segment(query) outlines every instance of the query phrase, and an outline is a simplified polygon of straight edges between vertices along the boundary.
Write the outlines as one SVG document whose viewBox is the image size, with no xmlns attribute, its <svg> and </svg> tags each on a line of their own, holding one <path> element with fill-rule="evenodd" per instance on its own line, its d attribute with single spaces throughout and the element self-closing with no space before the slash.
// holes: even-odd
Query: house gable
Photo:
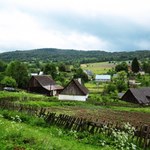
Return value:
<svg viewBox="0 0 150 150">
<path fill-rule="evenodd" d="M 133 103 L 137 103 L 138 105 L 138 100 L 136 98 L 130 90 L 128 90 L 122 97 L 121 99 L 125 101 Z"/>
<path fill-rule="evenodd" d="M 138 89 L 134 88 L 130 88 L 122 97 L 121 99 L 125 101 L 131 102 L 133 103 L 146 104 L 150 104 L 150 88 L 140 88 Z"/>
<path fill-rule="evenodd" d="M 68 86 L 64 87 L 66 88 L 61 92 L 61 94 L 68 95 L 86 95 L 79 87 L 72 79 L 72 82 L 69 83 Z"/>
<path fill-rule="evenodd" d="M 63 88 L 62 86 L 58 85 L 56 85 L 55 81 L 48 76 L 44 75 L 40 76 L 32 76 L 29 82 L 29 91 L 43 94 L 50 95 L 57 95 Z"/>
</svg>

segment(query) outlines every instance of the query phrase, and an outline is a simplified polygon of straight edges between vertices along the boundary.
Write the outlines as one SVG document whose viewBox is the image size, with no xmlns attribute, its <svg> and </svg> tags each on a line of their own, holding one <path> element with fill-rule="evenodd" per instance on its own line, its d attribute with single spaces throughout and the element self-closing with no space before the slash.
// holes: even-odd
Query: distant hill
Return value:
<svg viewBox="0 0 150 150">
<path fill-rule="evenodd" d="M 87 63 L 92 62 L 111 61 L 118 61 L 131 60 L 135 57 L 138 57 L 136 58 L 141 59 L 150 58 L 150 50 L 133 51 L 127 52 L 114 52 L 96 51 L 93 50 L 89 51 L 70 50 L 61 49 L 47 48 L 42 48 L 44 49 L 39 49 L 20 51 L 16 51 L 1 53 L 0 55 L 0 59 L 4 61 L 20 60 L 21 61 L 31 61 L 38 60 L 47 61 L 60 62 L 60 61 L 69 63 L 74 62 Z"/>
</svg>

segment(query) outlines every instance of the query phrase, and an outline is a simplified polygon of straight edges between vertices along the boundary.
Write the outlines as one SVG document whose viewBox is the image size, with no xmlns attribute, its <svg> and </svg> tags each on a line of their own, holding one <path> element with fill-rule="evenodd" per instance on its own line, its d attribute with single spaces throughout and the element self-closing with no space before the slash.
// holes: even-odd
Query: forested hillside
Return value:
<svg viewBox="0 0 150 150">
<path fill-rule="evenodd" d="M 87 63 L 91 62 L 110 61 L 117 61 L 130 60 L 136 57 L 140 60 L 141 59 L 150 58 L 150 50 L 133 51 L 127 52 L 114 52 L 96 51 L 92 50 L 90 51 L 86 51 L 68 50 L 61 49 L 47 48 L 42 48 L 44 49 L 39 49 L 20 51 L 16 51 L 1 53 L 0 55 L 0 59 L 4 61 L 8 61 L 17 60 L 24 61 L 41 60 L 57 62 L 59 61 L 66 62 L 71 63 L 69 62 L 74 62 Z"/>
</svg>

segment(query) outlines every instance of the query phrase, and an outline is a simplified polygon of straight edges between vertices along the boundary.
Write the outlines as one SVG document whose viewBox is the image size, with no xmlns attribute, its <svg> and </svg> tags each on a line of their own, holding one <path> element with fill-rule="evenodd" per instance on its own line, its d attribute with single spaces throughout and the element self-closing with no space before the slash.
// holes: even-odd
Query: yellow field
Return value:
<svg viewBox="0 0 150 150">
<path fill-rule="evenodd" d="M 90 70 L 95 74 L 103 74 L 107 73 L 108 70 L 114 68 L 115 66 L 115 64 L 114 63 L 104 62 L 101 62 L 97 63 L 93 63 L 85 64 L 81 64 L 81 68 L 85 70 Z"/>
</svg>

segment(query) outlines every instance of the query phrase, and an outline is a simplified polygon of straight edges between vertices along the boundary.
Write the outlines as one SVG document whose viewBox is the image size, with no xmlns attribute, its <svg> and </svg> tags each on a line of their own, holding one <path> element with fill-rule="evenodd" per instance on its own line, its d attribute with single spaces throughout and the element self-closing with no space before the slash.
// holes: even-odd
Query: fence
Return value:
<svg viewBox="0 0 150 150">
<path fill-rule="evenodd" d="M 54 125 L 65 129 L 72 130 L 76 130 L 77 132 L 81 132 L 86 131 L 92 134 L 100 133 L 102 132 L 107 135 L 111 135 L 112 131 L 112 129 L 123 130 L 124 130 L 123 126 L 120 124 L 113 124 L 108 122 L 102 121 L 104 122 L 100 122 L 97 120 L 93 121 L 87 120 L 84 118 L 79 118 L 62 114 L 58 115 L 56 113 L 52 113 L 50 112 L 45 108 L 40 108 L 34 107 L 18 104 L 13 103 L 8 101 L 2 101 L 1 99 L 0 104 L 0 108 L 3 109 L 16 110 L 20 112 L 26 112 L 31 115 L 36 115 L 36 116 L 44 118 L 47 124 L 52 125 Z M 135 129 L 134 135 L 132 138 L 139 146 L 146 150 L 147 149 L 148 150 L 150 147 L 150 126 L 144 125 L 142 126 L 136 126 Z"/>
</svg>

